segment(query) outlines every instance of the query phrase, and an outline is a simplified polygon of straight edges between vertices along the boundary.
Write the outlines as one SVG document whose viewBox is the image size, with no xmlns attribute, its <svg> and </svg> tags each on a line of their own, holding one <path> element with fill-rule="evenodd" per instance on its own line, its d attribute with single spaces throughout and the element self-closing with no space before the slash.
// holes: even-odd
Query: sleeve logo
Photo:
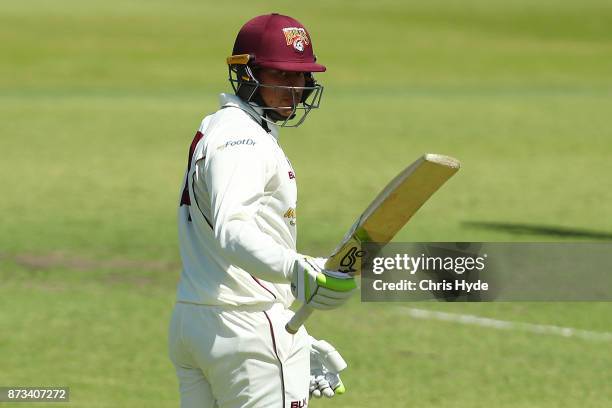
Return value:
<svg viewBox="0 0 612 408">
<path fill-rule="evenodd" d="M 296 224 L 296 213 L 295 208 L 291 207 L 283 214 L 283 217 L 289 220 L 289 224 L 293 226 L 297 225 Z"/>
</svg>

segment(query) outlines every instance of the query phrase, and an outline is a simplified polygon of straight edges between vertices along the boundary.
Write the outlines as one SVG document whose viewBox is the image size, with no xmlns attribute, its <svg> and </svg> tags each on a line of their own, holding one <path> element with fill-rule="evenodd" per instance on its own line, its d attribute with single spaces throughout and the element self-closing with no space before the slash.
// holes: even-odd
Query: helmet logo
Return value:
<svg viewBox="0 0 612 408">
<path fill-rule="evenodd" d="M 304 28 L 298 27 L 290 27 L 282 29 L 286 40 L 287 47 L 293 45 L 294 49 L 299 52 L 303 52 L 305 47 L 305 46 L 309 45 L 309 39 L 307 34 Z"/>
</svg>

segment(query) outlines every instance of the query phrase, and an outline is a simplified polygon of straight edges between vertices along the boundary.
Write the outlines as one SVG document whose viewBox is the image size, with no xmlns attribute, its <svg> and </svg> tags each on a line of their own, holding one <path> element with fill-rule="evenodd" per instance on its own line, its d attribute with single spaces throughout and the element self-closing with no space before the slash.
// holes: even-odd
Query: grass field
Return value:
<svg viewBox="0 0 612 408">
<path fill-rule="evenodd" d="M 612 6 L 605 0 L 420 2 L 360 1 L 285 3 L 135 0 L 98 2 L 29 0 L 4 2 L 0 15 L 0 214 L 0 385 L 54 385 L 71 387 L 71 407 L 177 407 L 177 383 L 166 353 L 166 330 L 180 267 L 176 238 L 175 211 L 189 143 L 202 117 L 217 107 L 217 93 L 229 90 L 224 62 L 240 24 L 255 15 L 275 11 L 295 16 L 309 28 L 319 60 L 329 68 L 318 77 L 326 87 L 322 106 L 300 128 L 282 131 L 281 141 L 295 168 L 299 184 L 299 249 L 304 253 L 326 254 L 386 180 L 424 152 L 445 153 L 462 159 L 464 169 L 418 213 L 397 239 L 415 241 L 539 241 L 612 239 L 612 142 Z M 347 308 L 320 316 L 308 326 L 311 333 L 334 343 L 350 363 L 344 378 L 349 393 L 335 400 L 312 403 L 319 407 L 611 407 L 611 342 L 412 318 L 405 310 L 415 308 L 612 333 L 612 303 L 362 304 L 356 299 Z"/>
</svg>

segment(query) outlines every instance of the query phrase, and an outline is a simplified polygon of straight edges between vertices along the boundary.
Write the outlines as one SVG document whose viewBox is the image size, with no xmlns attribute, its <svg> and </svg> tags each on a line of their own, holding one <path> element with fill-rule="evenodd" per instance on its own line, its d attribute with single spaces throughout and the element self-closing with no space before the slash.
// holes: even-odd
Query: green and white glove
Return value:
<svg viewBox="0 0 612 408">
<path fill-rule="evenodd" d="M 311 348 L 310 359 L 311 369 L 309 390 L 311 397 L 319 398 L 323 396 L 330 398 L 345 393 L 346 389 L 340 378 L 339 373 L 347 367 L 347 363 L 333 346 L 324 340 L 317 340 L 311 337 Z"/>
<path fill-rule="evenodd" d="M 325 310 L 333 309 L 342 305 L 350 298 L 357 286 L 354 278 L 347 274 L 339 272 L 324 270 L 325 258 L 320 258 L 304 257 L 300 256 L 294 264 L 291 288 L 293 294 L 297 300 L 314 309 Z"/>
</svg>

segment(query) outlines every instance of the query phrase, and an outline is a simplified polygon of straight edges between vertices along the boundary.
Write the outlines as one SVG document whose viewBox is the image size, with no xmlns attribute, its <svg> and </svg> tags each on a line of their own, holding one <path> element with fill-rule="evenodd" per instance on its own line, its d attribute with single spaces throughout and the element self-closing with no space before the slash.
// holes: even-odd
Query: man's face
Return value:
<svg viewBox="0 0 612 408">
<path fill-rule="evenodd" d="M 284 117 L 289 117 L 294 109 L 294 104 L 297 105 L 301 99 L 303 89 L 294 90 L 288 89 L 267 87 L 263 86 L 258 89 L 265 104 L 270 107 L 283 107 L 274 110 Z M 263 68 L 258 73 L 258 79 L 262 85 L 296 87 L 305 87 L 305 77 L 303 72 L 295 72 L 283 71 L 272 69 Z"/>
</svg>

